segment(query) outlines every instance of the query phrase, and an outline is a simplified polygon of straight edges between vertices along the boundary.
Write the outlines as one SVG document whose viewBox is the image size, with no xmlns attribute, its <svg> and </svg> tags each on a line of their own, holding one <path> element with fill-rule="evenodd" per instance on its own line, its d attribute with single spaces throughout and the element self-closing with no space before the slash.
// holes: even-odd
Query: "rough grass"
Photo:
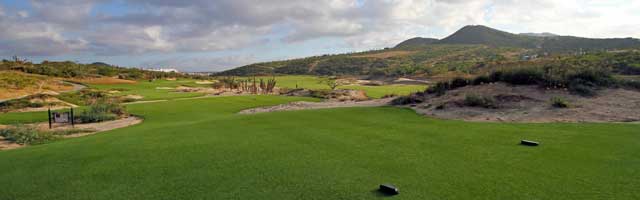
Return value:
<svg viewBox="0 0 640 200">
<path fill-rule="evenodd" d="M 72 89 L 73 87 L 69 85 L 64 84 L 58 80 L 50 77 L 39 75 L 29 74 L 20 72 L 12 71 L 0 71 L 0 99 L 6 99 L 15 98 L 23 96 L 30 95 L 46 90 L 59 91 L 63 91 Z"/>
<path fill-rule="evenodd" d="M 172 101 L 150 104 L 131 105 L 129 110 L 146 118 L 143 124 L 99 134 L 14 150 L 0 152 L 0 193 L 3 199 L 369 199 L 380 197 L 374 190 L 382 183 L 394 183 L 402 193 L 396 199 L 639 199 L 640 175 L 640 148 L 639 125 L 627 124 L 535 124 L 473 123 L 429 119 L 417 115 L 412 110 L 388 107 L 374 108 L 352 108 L 239 115 L 233 114 L 242 109 L 303 99 L 272 96 L 251 97 L 247 96 Z M 537 148 L 518 145 L 520 139 L 540 141 L 542 145 Z"/>
</svg>

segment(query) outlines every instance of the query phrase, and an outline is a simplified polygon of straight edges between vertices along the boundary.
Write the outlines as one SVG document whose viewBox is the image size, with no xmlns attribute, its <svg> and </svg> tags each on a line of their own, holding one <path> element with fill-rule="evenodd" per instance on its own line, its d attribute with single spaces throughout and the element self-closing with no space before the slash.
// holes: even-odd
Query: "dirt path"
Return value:
<svg viewBox="0 0 640 200">
<path fill-rule="evenodd" d="M 75 129 L 90 130 L 89 132 L 80 133 L 62 136 L 64 138 L 72 138 L 85 136 L 95 134 L 106 131 L 122 128 L 138 124 L 143 122 L 142 118 L 132 117 L 129 117 L 121 119 L 97 123 L 83 124 L 79 124 L 75 125 Z M 0 135 L 0 150 L 6 150 L 20 148 L 27 145 L 16 144 L 6 140 Z M 48 123 L 37 123 L 36 126 L 41 130 L 48 130 Z M 66 125 L 64 126 L 54 127 L 53 131 L 54 130 L 68 130 L 73 127 Z M 7 128 L 5 127 L 0 127 L 1 128 Z"/>
<path fill-rule="evenodd" d="M 81 90 L 87 88 L 87 86 L 71 82 L 67 81 L 61 81 L 64 83 L 72 85 L 74 87 L 70 90 L 65 91 L 61 91 L 64 93 L 80 91 Z"/>
<path fill-rule="evenodd" d="M 321 109 L 332 108 L 355 107 L 375 107 L 388 105 L 393 98 L 387 98 L 381 99 L 355 102 L 357 101 L 338 102 L 334 101 L 316 102 L 293 102 L 274 106 L 254 108 L 240 111 L 238 114 L 251 114 L 269 112 L 283 111 L 300 110 Z"/>
</svg>

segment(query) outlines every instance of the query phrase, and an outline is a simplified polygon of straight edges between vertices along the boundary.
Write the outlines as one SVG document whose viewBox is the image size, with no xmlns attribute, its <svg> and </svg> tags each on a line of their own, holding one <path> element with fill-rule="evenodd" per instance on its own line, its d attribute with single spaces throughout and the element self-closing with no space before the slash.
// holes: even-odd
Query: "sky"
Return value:
<svg viewBox="0 0 640 200">
<path fill-rule="evenodd" d="M 599 38 L 626 37 L 640 38 L 640 0 L 398 0 L 183 0 L 0 0 L 0 58 L 9 58 L 15 55 L 34 62 L 70 60 L 83 63 L 102 62 L 121 66 L 150 68 L 155 67 L 176 68 L 183 71 L 219 71 L 257 62 L 296 58 L 317 55 L 342 53 L 391 47 L 404 40 L 415 37 L 443 38 L 466 25 L 484 25 L 513 33 L 532 32 L 550 32 L 555 34 Z"/>
</svg>

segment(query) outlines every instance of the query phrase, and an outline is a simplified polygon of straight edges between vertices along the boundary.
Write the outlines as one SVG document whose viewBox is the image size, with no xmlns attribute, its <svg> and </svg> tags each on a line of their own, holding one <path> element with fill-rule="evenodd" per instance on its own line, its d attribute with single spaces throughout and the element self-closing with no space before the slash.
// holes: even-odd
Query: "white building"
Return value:
<svg viewBox="0 0 640 200">
<path fill-rule="evenodd" d="M 150 71 L 165 72 L 174 72 L 178 73 L 179 71 L 177 69 L 171 68 L 151 68 L 149 69 L 145 69 Z"/>
</svg>

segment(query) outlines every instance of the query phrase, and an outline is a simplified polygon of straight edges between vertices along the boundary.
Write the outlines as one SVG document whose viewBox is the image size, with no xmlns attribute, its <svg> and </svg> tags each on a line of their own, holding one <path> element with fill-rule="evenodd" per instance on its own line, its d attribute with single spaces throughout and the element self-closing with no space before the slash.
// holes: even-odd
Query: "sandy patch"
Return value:
<svg viewBox="0 0 640 200">
<path fill-rule="evenodd" d="M 351 101 L 339 102 L 335 101 L 315 102 L 293 102 L 274 106 L 266 107 L 262 107 L 243 110 L 238 113 L 240 114 L 251 114 L 269 112 L 284 111 L 299 110 L 322 109 L 332 108 L 355 107 L 375 107 L 389 105 L 389 102 L 393 99 L 389 98 L 384 99 L 380 99 L 365 101 Z"/>
<path fill-rule="evenodd" d="M 420 80 L 405 78 L 399 78 L 395 80 L 394 79 L 393 84 L 403 84 L 416 85 L 420 85 L 429 84 L 432 82 L 424 80 Z"/>
<path fill-rule="evenodd" d="M 137 100 L 143 99 L 144 97 L 145 96 L 131 94 L 129 95 L 123 96 L 123 98 Z"/>
<path fill-rule="evenodd" d="M 570 94 L 568 91 L 556 89 L 547 90 L 534 86 L 510 86 L 500 83 L 480 86 L 469 86 L 448 92 L 440 98 L 429 94 L 423 103 L 415 105 L 412 108 L 421 114 L 444 119 L 457 119 L 469 121 L 544 122 L 625 122 L 640 121 L 640 92 L 621 89 L 606 89 L 599 91 L 597 96 L 588 98 Z M 463 102 L 467 94 L 491 96 L 495 99 L 499 107 L 495 109 L 465 106 Z M 570 104 L 570 108 L 555 108 L 551 106 L 551 97 L 560 97 L 564 99 Z"/>
<path fill-rule="evenodd" d="M 176 88 L 168 87 L 156 87 L 157 90 L 169 90 L 174 89 Z"/>
<path fill-rule="evenodd" d="M 216 82 L 208 81 L 197 81 L 194 83 L 199 84 L 207 85 L 205 84 L 212 84 Z"/>
</svg>

